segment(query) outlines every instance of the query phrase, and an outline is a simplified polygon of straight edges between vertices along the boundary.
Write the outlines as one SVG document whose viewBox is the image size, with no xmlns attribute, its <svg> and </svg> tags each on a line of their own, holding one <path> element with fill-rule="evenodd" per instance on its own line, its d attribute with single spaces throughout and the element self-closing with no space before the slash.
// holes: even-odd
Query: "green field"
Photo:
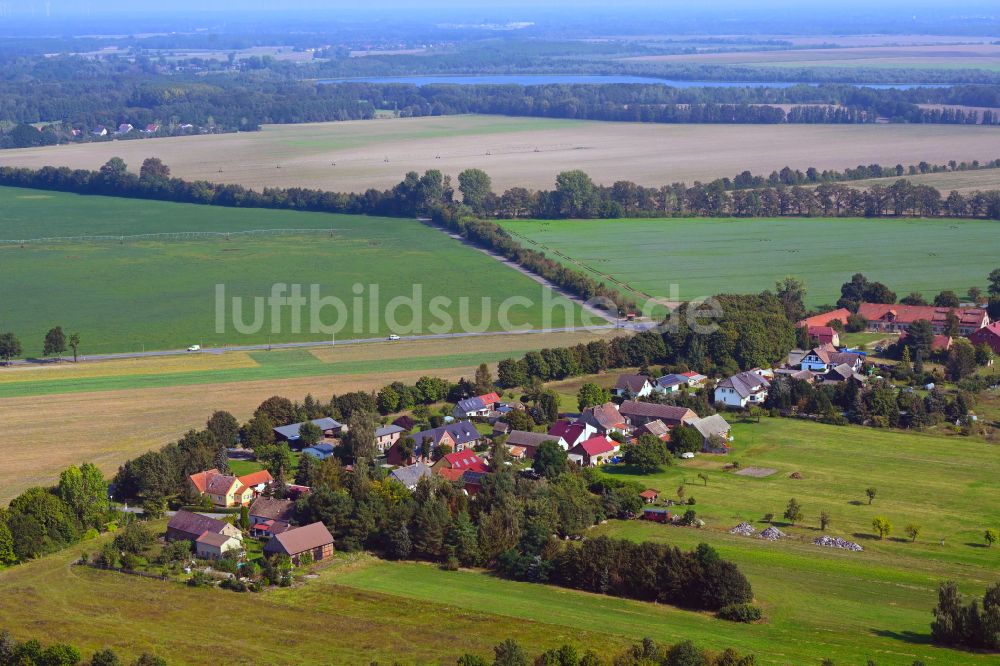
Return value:
<svg viewBox="0 0 1000 666">
<path fill-rule="evenodd" d="M 0 301 L 0 330 L 13 330 L 22 341 L 26 356 L 40 353 L 45 330 L 56 325 L 82 335 L 82 354 L 179 348 L 196 343 L 206 347 L 331 339 L 331 335 L 313 327 L 313 302 L 303 308 L 297 331 L 288 307 L 281 308 L 278 326 L 274 326 L 268 300 L 259 301 L 259 327 L 253 326 L 258 310 L 254 298 L 269 298 L 274 284 L 300 285 L 306 299 L 317 284 L 319 297 L 338 297 L 345 307 L 327 306 L 317 314 L 322 324 L 344 323 L 338 339 L 380 337 L 390 332 L 385 315 L 394 296 L 413 296 L 415 287 L 422 290 L 421 305 L 397 307 L 394 320 L 412 332 L 446 332 L 473 327 L 498 331 L 499 302 L 510 295 L 528 296 L 534 305 L 510 309 L 511 324 L 560 327 L 570 324 L 579 310 L 557 296 L 551 320 L 543 319 L 539 284 L 432 228 L 411 220 L 256 209 L 237 209 L 0 188 L 0 239 L 12 239 L 193 232 L 229 232 L 270 229 L 313 229 L 327 232 L 199 238 L 164 238 L 116 241 L 70 241 L 0 245 L 0 278 L 9 297 Z M 216 285 L 225 285 L 222 332 L 217 332 Z M 240 317 L 252 332 L 237 331 L 232 297 L 243 297 Z M 437 296 L 449 299 L 441 310 L 452 319 L 443 323 L 430 301 Z M 467 298 L 466 321 L 463 326 L 461 300 Z M 371 304 L 377 304 L 375 318 L 369 314 Z"/>
<path fill-rule="evenodd" d="M 887 285 L 901 295 L 915 290 L 931 297 L 942 289 L 953 289 L 962 295 L 973 284 L 985 288 L 987 274 L 999 264 L 994 249 L 998 225 L 992 220 L 810 218 L 752 219 L 689 219 L 569 220 L 505 220 L 500 223 L 534 247 L 607 281 L 626 285 L 652 296 L 671 297 L 670 284 L 678 285 L 680 299 L 691 299 L 719 293 L 749 293 L 774 288 L 775 281 L 790 274 L 806 281 L 808 305 L 834 303 L 839 297 L 839 286 L 858 270 Z"/>
</svg>

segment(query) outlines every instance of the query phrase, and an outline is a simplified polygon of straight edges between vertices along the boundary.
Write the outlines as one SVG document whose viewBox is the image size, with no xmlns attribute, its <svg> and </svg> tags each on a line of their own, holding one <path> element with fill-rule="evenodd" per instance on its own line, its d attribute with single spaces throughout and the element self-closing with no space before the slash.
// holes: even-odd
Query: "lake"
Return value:
<svg viewBox="0 0 1000 666">
<path fill-rule="evenodd" d="M 741 82 L 677 80 L 638 76 L 621 75 L 460 75 L 458 76 L 413 76 L 365 77 L 346 79 L 330 79 L 318 81 L 322 83 L 343 83 L 354 82 L 384 84 L 410 84 L 418 86 L 437 84 L 480 85 L 535 85 L 558 84 L 653 84 L 679 88 L 693 88 L 760 87 L 785 88 L 800 84 L 796 82 Z M 948 87 L 942 84 L 852 84 L 858 87 L 868 87 L 878 89 L 908 89 L 918 87 Z M 808 83 L 808 85 L 820 85 L 817 83 Z"/>
</svg>

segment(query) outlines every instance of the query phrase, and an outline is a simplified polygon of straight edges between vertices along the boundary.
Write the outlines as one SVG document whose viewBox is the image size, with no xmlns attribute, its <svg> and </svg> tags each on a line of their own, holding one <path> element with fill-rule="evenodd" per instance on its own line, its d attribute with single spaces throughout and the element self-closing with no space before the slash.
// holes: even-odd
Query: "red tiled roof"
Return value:
<svg viewBox="0 0 1000 666">
<path fill-rule="evenodd" d="M 653 489 L 646 489 L 640 493 L 640 497 L 647 499 L 656 499 L 660 492 Z"/>
<path fill-rule="evenodd" d="M 450 481 L 459 481 L 464 473 L 465 470 L 452 468 L 439 467 L 434 470 L 438 475 Z"/>
<path fill-rule="evenodd" d="M 252 487 L 262 483 L 271 483 L 274 479 L 268 470 L 262 470 L 238 477 L 238 480 L 244 485 L 248 487 Z"/>
<path fill-rule="evenodd" d="M 996 354 L 1000 354 L 1000 322 L 995 322 L 981 328 L 969 335 L 970 341 L 976 345 L 986 344 L 990 346 Z"/>
<path fill-rule="evenodd" d="M 580 449 L 589 456 L 593 456 L 612 451 L 619 445 L 617 442 L 603 435 L 596 435 L 578 444 L 576 448 Z"/>
<path fill-rule="evenodd" d="M 870 321 L 878 321 L 883 319 L 887 314 L 892 313 L 897 323 L 908 324 L 921 319 L 934 323 L 944 323 L 948 317 L 948 313 L 953 311 L 958 318 L 960 326 L 973 327 L 980 327 L 986 315 L 983 310 L 976 308 L 952 308 L 928 306 L 897 305 L 869 303 L 862 303 L 859 307 L 858 313 Z"/>
<path fill-rule="evenodd" d="M 843 308 L 806 318 L 797 322 L 797 327 L 808 326 L 827 326 L 831 320 L 837 320 L 846 325 L 848 317 L 852 314 L 850 311 L 844 308 Z"/>
<path fill-rule="evenodd" d="M 480 459 L 476 454 L 470 451 L 458 451 L 443 456 L 443 460 L 453 469 L 480 471 L 484 472 L 487 470 L 485 462 Z"/>
</svg>

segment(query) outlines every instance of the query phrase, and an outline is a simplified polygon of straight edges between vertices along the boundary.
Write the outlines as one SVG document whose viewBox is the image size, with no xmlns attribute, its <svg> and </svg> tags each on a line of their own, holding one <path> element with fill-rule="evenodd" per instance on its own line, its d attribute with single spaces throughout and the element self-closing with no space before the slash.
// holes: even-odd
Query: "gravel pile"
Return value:
<svg viewBox="0 0 1000 666">
<path fill-rule="evenodd" d="M 856 543 L 845 540 L 839 537 L 822 536 L 814 540 L 813 543 L 817 545 L 836 548 L 858 552 L 863 551 L 863 547 Z"/>
<path fill-rule="evenodd" d="M 763 539 L 771 541 L 775 541 L 786 536 L 782 531 L 777 528 L 773 526 L 769 526 L 769 527 L 762 531 L 759 536 Z"/>
<path fill-rule="evenodd" d="M 752 525 L 747 522 L 742 522 L 736 526 L 729 531 L 732 534 L 736 534 L 744 536 L 751 536 L 756 533 L 756 529 Z"/>
</svg>

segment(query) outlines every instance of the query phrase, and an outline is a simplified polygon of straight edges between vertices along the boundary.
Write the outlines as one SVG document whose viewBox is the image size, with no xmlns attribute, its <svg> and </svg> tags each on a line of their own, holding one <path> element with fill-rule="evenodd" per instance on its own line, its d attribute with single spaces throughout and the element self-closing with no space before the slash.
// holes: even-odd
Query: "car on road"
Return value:
<svg viewBox="0 0 1000 666">
<path fill-rule="evenodd" d="M 680 457 L 683 459 L 692 459 L 696 456 L 693 452 L 687 451 L 682 453 L 681 453 Z"/>
<path fill-rule="evenodd" d="M 400 340 L 400 336 L 396 334 L 392 334 L 388 336 L 388 340 L 392 341 L 396 341 Z"/>
<path fill-rule="evenodd" d="M 187 348 L 187 351 L 191 352 L 200 351 L 201 349 L 200 345 L 196 344 L 192 345 Z"/>
</svg>

